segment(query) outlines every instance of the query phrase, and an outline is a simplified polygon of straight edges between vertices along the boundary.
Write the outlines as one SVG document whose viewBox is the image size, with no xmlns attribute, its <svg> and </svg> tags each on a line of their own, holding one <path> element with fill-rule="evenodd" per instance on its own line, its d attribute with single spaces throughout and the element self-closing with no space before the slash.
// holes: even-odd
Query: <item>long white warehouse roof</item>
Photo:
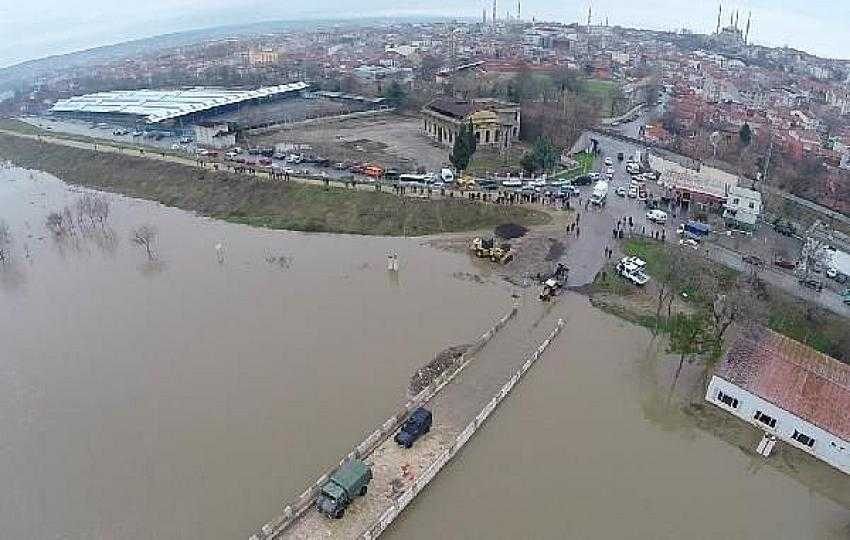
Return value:
<svg viewBox="0 0 850 540">
<path fill-rule="evenodd" d="M 174 90 L 155 90 L 143 89 L 139 90 L 103 92 L 73 97 L 59 101 L 51 108 L 51 112 L 62 112 L 124 114 L 144 117 L 148 123 L 155 123 L 176 118 L 193 113 L 202 112 L 218 107 L 234 104 L 253 99 L 306 90 L 310 86 L 302 81 L 286 84 L 249 90 L 230 90 L 212 87 L 192 87 Z"/>
</svg>

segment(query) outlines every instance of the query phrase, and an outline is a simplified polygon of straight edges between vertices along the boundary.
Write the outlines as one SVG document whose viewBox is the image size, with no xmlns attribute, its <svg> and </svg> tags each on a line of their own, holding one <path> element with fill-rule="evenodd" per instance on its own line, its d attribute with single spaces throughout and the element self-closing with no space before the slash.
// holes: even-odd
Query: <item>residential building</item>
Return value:
<svg viewBox="0 0 850 540">
<path fill-rule="evenodd" d="M 423 133 L 443 146 L 452 146 L 460 128 L 470 122 L 472 123 L 478 146 L 482 148 L 503 149 L 509 148 L 514 140 L 519 137 L 520 125 L 520 108 L 519 104 L 488 98 L 469 100 L 460 100 L 449 97 L 441 97 L 432 101 L 422 109 L 423 125 Z"/>
<path fill-rule="evenodd" d="M 743 330 L 713 374 L 705 397 L 707 401 L 785 442 L 827 463 L 845 473 L 850 474 L 850 365 L 844 364 L 805 345 L 761 326 L 756 325 Z"/>
<path fill-rule="evenodd" d="M 276 51 L 265 49 L 267 50 L 250 50 L 248 53 L 248 63 L 252 65 L 277 63 L 279 60 L 279 53 Z"/>
<path fill-rule="evenodd" d="M 727 226 L 742 230 L 752 231 L 756 229 L 758 220 L 762 207 L 762 200 L 761 193 L 752 189 L 737 186 L 729 187 L 729 192 L 723 216 Z"/>
</svg>

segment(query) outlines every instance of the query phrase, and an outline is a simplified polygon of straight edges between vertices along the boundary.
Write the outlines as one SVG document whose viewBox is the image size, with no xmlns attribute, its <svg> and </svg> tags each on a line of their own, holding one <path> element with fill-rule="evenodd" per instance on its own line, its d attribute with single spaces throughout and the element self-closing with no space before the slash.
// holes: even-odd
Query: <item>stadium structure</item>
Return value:
<svg viewBox="0 0 850 540">
<path fill-rule="evenodd" d="M 244 105 L 264 102 L 299 94 L 310 87 L 306 82 L 294 82 L 287 84 L 259 88 L 251 90 L 228 89 L 212 87 L 193 87 L 170 90 L 155 90 L 147 89 L 103 92 L 73 97 L 57 101 L 49 111 L 53 114 L 95 121 L 137 125 L 144 124 L 153 126 L 182 125 L 203 121 L 214 115 L 238 109 Z"/>
</svg>

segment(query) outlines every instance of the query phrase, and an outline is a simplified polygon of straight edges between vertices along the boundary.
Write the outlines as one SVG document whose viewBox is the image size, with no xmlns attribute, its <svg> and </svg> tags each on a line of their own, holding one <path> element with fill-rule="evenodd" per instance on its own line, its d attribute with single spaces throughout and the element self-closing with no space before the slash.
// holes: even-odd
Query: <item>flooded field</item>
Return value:
<svg viewBox="0 0 850 540">
<path fill-rule="evenodd" d="M 110 196 L 107 223 L 58 239 L 44 225 L 49 212 L 73 205 L 83 193 L 44 174 L 0 169 L 0 217 L 12 230 L 12 257 L 0 273 L 0 495 L 1 537 L 18 538 L 244 539 L 378 423 L 403 399 L 409 375 L 442 348 L 470 341 L 510 307 L 510 289 L 474 265 L 466 254 L 442 252 L 415 240 L 266 231 L 214 221 L 152 203 Z M 524 309 L 562 312 L 568 323 L 562 335 L 482 429 L 389 530 L 387 538 L 733 538 L 842 539 L 850 537 L 850 481 L 824 466 L 818 468 L 820 485 L 812 486 L 698 427 L 694 418 L 682 412 L 678 396 L 700 383 L 698 370 L 686 370 L 673 395 L 668 390 L 675 364 L 654 346 L 648 332 L 592 309 L 582 297 L 567 294 L 551 308 L 525 298 Z M 130 240 L 130 230 L 142 224 L 155 225 L 154 259 Z M 402 267 L 396 280 L 386 273 L 386 251 L 398 251 Z M 507 341 L 524 330 L 510 325 L 502 331 Z"/>
<path fill-rule="evenodd" d="M 279 510 L 281 501 L 296 494 L 396 408 L 403 399 L 410 374 L 442 348 L 472 340 L 511 306 L 507 289 L 465 277 L 479 274 L 467 256 L 448 254 L 420 245 L 423 241 L 292 233 L 256 229 L 210 220 L 148 202 L 112 197 L 108 229 L 57 241 L 44 226 L 48 213 L 74 203 L 81 194 L 45 174 L 0 170 L 0 218 L 9 224 L 13 238 L 12 260 L 0 275 L 0 480 L 0 518 L 7 538 L 244 538 Z M 149 261 L 143 248 L 130 242 L 130 229 L 145 222 L 156 226 L 155 261 Z M 401 266 L 397 281 L 387 276 L 386 251 L 398 251 Z M 218 263 L 217 244 L 221 242 L 224 262 Z"/>
<path fill-rule="evenodd" d="M 681 396 L 701 387 L 701 369 L 685 369 L 671 394 L 671 384 L 678 360 L 659 352 L 648 331 L 587 307 L 585 298 L 574 296 L 560 298 L 558 307 L 566 312 L 567 326 L 541 362 L 528 375 L 482 429 L 388 531 L 387 539 L 452 538 L 461 530 L 464 538 L 487 539 L 543 538 L 609 539 L 850 539 L 850 482 L 845 475 L 811 459 L 808 473 L 822 484 L 801 483 L 773 466 L 786 460 L 782 448 L 769 460 L 761 459 L 714 435 L 697 429 L 693 417 L 683 412 Z"/>
</svg>

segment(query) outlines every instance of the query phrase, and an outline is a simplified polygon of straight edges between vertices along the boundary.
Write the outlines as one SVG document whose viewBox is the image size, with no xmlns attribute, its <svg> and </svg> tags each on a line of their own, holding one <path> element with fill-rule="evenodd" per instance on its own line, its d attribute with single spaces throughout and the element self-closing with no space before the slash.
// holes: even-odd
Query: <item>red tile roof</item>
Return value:
<svg viewBox="0 0 850 540">
<path fill-rule="evenodd" d="M 755 326 L 742 331 L 715 372 L 717 376 L 845 440 L 850 442 L 850 365 L 844 364 L 805 345 L 760 326 Z"/>
</svg>

